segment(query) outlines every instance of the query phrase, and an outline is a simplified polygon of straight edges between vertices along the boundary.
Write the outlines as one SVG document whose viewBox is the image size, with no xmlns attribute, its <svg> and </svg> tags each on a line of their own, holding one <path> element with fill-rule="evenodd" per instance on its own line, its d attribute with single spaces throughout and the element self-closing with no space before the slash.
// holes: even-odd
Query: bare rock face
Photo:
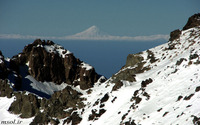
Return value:
<svg viewBox="0 0 200 125">
<path fill-rule="evenodd" d="M 96 72 L 94 68 L 90 66 L 90 68 L 84 67 L 85 63 L 74 57 L 73 53 L 72 53 L 60 46 L 56 44 L 55 44 L 51 41 L 41 41 L 40 39 L 36 39 L 32 44 L 30 44 L 24 48 L 23 52 L 12 58 L 10 64 L 13 70 L 14 70 L 19 73 L 19 66 L 22 65 L 27 65 L 29 70 L 29 74 L 35 78 L 36 80 L 44 82 L 44 81 L 53 82 L 57 84 L 60 84 L 64 82 L 70 85 L 74 85 L 75 86 L 80 85 L 81 90 L 82 89 L 87 89 L 92 87 L 94 83 L 98 80 L 99 76 Z"/>
<path fill-rule="evenodd" d="M 179 38 L 181 34 L 181 31 L 179 29 L 172 31 L 170 34 L 169 42 L 170 41 L 172 41 Z"/>
<path fill-rule="evenodd" d="M 187 23 L 186 24 L 183 28 L 183 30 L 188 30 L 186 29 L 192 28 L 198 26 L 200 26 L 200 13 L 196 14 L 195 14 L 189 18 Z"/>
<path fill-rule="evenodd" d="M 5 62 L 4 57 L 1 51 L 0 52 L 0 79 L 5 79 L 7 77 L 8 73 L 8 72 Z"/>
<path fill-rule="evenodd" d="M 4 80 L 0 79 L 0 97 L 6 97 L 11 98 L 13 94 L 13 90 L 7 82 L 7 80 Z"/>
<path fill-rule="evenodd" d="M 35 115 L 39 112 L 40 103 L 36 96 L 32 94 L 30 94 L 26 95 L 25 92 L 21 93 L 20 92 L 16 92 L 15 95 L 16 99 L 11 105 L 9 108 L 9 111 L 15 114 L 21 114 L 20 117 L 23 118 L 29 118 Z"/>
</svg>

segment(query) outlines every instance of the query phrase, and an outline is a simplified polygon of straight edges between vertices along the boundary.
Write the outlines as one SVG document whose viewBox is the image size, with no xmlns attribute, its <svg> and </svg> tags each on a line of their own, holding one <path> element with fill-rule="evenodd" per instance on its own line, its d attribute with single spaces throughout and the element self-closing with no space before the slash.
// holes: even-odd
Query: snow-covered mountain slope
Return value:
<svg viewBox="0 0 200 125">
<path fill-rule="evenodd" d="M 73 75 L 76 75 L 72 82 L 66 82 L 66 87 L 53 93 L 49 99 L 42 98 L 29 92 L 13 91 L 10 87 L 10 81 L 0 80 L 0 97 L 0 102 L 4 101 L 9 104 L 0 103 L 0 110 L 4 113 L 0 116 L 6 120 L 7 110 L 18 115 L 9 114 L 10 117 L 23 121 L 22 117 L 27 119 L 23 123 L 37 124 L 41 123 L 46 124 L 65 124 L 96 125 L 120 125 L 118 124 L 132 125 L 189 125 L 193 124 L 198 125 L 200 124 L 200 48 L 200 14 L 196 14 L 190 18 L 183 30 L 176 30 L 171 32 L 169 42 L 151 49 L 135 54 L 129 54 L 125 65 L 119 71 L 106 81 L 103 76 L 99 78 L 93 83 L 87 80 L 88 78 L 84 77 L 91 73 L 92 68 L 86 64 L 79 61 L 69 61 L 71 66 L 63 68 L 66 70 L 70 67 L 78 63 L 72 71 L 77 70 Z M 58 56 L 64 60 L 69 58 L 70 53 L 64 56 L 60 55 L 62 53 L 59 48 L 55 49 L 42 48 L 41 45 L 33 44 L 37 47 L 27 47 L 20 56 L 17 55 L 14 65 L 25 60 L 26 66 L 30 68 L 33 63 L 32 61 L 38 58 L 35 50 L 42 49 L 43 55 L 46 55 L 43 50 L 47 51 L 51 58 L 57 52 Z M 33 82 L 34 86 L 38 84 L 47 84 L 44 82 L 39 82 L 36 76 L 29 71 L 30 75 L 25 77 Z M 4 65 L 0 65 L 0 70 L 3 69 L 7 72 Z M 93 85 L 85 88 L 84 85 L 88 83 L 88 82 Z M 12 73 L 16 76 L 21 77 L 16 71 Z M 43 67 L 50 63 L 41 62 Z M 3 63 L 6 61 L 1 57 L 1 62 Z M 38 90 L 45 87 L 38 86 Z M 54 86 L 48 85 L 53 90 Z M 89 75 L 91 79 L 93 79 L 93 75 Z M 38 70 L 44 68 L 36 68 L 32 67 Z M 44 61 L 48 56 L 44 56 Z M 61 64 L 59 60 L 57 64 Z M 10 99 L 5 98 L 6 95 Z M 28 57 L 27 60 L 23 58 Z M 29 51 L 32 55 L 30 56 Z"/>
<path fill-rule="evenodd" d="M 143 66 L 140 73 L 127 74 L 127 70 L 134 70 L 139 66 L 141 62 L 131 65 L 127 65 L 124 67 L 116 74 L 106 82 L 104 84 L 98 85 L 91 89 L 92 93 L 84 96 L 88 100 L 84 102 L 87 105 L 82 116 L 83 119 L 80 124 L 95 124 L 93 125 L 110 124 L 114 125 L 123 124 L 136 124 L 149 125 L 153 124 L 157 125 L 164 124 L 173 124 L 186 125 L 193 124 L 197 118 L 200 118 L 200 80 L 199 76 L 200 72 L 200 62 L 199 58 L 200 48 L 200 27 L 196 27 L 181 32 L 180 38 L 160 46 L 138 54 L 136 55 L 143 59 Z M 121 78 L 118 82 L 122 83 L 122 87 L 113 92 L 113 86 L 118 83 L 113 83 L 114 79 L 121 76 L 120 73 L 126 73 L 123 75 L 132 75 L 136 81 L 131 81 Z"/>
</svg>

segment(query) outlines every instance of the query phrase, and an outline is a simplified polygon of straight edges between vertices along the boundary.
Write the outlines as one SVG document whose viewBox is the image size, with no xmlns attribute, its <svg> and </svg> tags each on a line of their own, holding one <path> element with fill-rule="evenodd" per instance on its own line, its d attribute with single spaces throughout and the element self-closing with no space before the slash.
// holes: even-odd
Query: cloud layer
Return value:
<svg viewBox="0 0 200 125">
<path fill-rule="evenodd" d="M 169 39 L 169 35 L 158 34 L 158 35 L 142 36 L 137 36 L 133 37 L 127 36 L 112 36 L 108 35 L 110 36 L 93 37 L 81 36 L 82 37 L 78 36 L 73 36 L 75 35 L 69 36 L 58 37 L 50 36 L 52 37 L 42 36 L 25 35 L 15 34 L 0 34 L 0 39 L 39 39 L 37 38 L 41 39 L 58 40 L 119 40 L 136 41 L 145 41 L 162 40 L 167 40 Z"/>
</svg>

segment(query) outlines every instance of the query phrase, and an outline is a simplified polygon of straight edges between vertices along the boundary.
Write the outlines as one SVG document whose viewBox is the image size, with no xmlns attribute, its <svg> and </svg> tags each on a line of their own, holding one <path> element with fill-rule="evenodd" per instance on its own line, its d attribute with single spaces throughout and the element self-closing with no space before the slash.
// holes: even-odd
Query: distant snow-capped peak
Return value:
<svg viewBox="0 0 200 125">
<path fill-rule="evenodd" d="M 72 36 L 77 37 L 84 37 L 88 38 L 95 37 L 99 37 L 110 36 L 105 33 L 101 32 L 97 26 L 94 25 L 85 30 L 81 32 L 74 35 Z"/>
</svg>

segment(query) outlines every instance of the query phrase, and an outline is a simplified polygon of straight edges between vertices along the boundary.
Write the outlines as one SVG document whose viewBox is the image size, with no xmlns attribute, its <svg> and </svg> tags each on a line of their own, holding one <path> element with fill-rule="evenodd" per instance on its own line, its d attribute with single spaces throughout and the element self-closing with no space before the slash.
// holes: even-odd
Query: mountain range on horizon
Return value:
<svg viewBox="0 0 200 125">
<path fill-rule="evenodd" d="M 116 36 L 110 35 L 101 31 L 97 26 L 94 25 L 79 33 L 73 34 L 75 35 L 70 35 L 61 37 L 57 37 L 53 36 L 52 37 L 38 36 L 27 35 L 25 36 L 18 34 L 0 34 L 0 39 L 39 39 L 37 38 L 44 39 L 61 40 L 114 40 L 119 41 L 117 40 L 132 41 L 148 41 L 161 40 L 165 40 L 167 41 L 169 37 L 169 35 L 165 35 L 161 34 L 146 36 L 137 36 L 133 37 L 129 36 Z"/>
<path fill-rule="evenodd" d="M 10 58 L 6 58 L 0 50 L 0 124 L 14 124 L 19 122 L 23 125 L 49 124 L 58 125 L 200 125 L 200 32 L 200 13 L 194 15 L 189 18 L 185 26 L 180 31 L 179 29 L 172 31 L 168 42 L 153 48 L 134 54 L 129 54 L 123 67 L 111 77 L 107 79 L 102 75 L 100 75 L 96 72 L 94 67 L 75 57 L 73 53 L 50 40 L 45 40 L 37 39 L 32 43 L 24 47 L 23 51 Z M 101 34 L 95 26 L 92 27 L 82 32 L 74 35 L 77 37 L 88 36 L 99 36 L 107 34 Z"/>
</svg>

